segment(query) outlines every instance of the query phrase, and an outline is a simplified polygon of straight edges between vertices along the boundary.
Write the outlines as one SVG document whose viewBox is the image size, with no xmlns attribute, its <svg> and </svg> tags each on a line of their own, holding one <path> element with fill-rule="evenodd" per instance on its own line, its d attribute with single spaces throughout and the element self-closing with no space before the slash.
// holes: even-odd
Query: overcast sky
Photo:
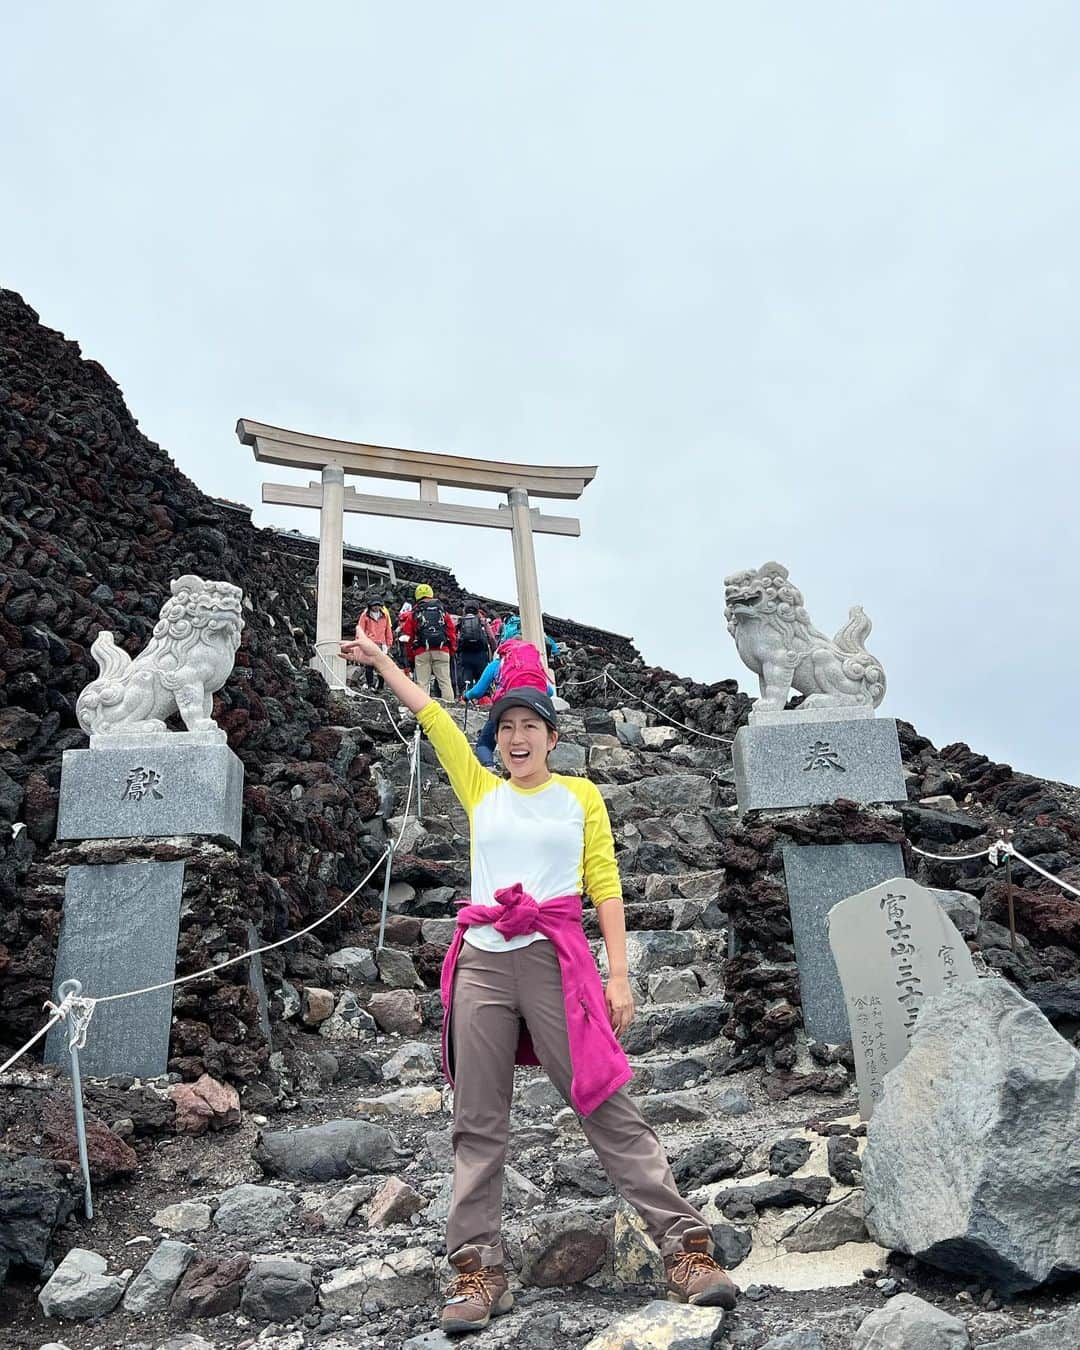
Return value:
<svg viewBox="0 0 1080 1350">
<path fill-rule="evenodd" d="M 633 635 L 647 660 L 704 680 L 745 676 L 722 620 L 724 574 L 774 558 L 788 564 L 816 625 L 833 634 L 859 602 L 875 623 L 869 646 L 888 672 L 887 713 L 911 719 L 939 744 L 959 739 L 1027 771 L 1080 782 L 1076 720 L 1080 273 L 1080 6 L 1043 0 L 904 3 L 477 4 L 36 2 L 4 8 L 0 123 L 4 129 L 3 279 L 116 377 L 141 425 L 206 492 L 255 504 L 255 521 L 316 532 L 315 513 L 258 505 L 263 479 L 306 483 L 308 474 L 259 467 L 232 431 L 239 415 L 323 435 L 479 457 L 600 466 L 580 504 L 549 503 L 549 510 L 581 516 L 582 538 L 538 538 L 542 599 L 547 610 Z M 450 563 L 466 586 L 509 597 L 514 572 L 506 533 L 349 516 L 348 539 Z"/>
</svg>

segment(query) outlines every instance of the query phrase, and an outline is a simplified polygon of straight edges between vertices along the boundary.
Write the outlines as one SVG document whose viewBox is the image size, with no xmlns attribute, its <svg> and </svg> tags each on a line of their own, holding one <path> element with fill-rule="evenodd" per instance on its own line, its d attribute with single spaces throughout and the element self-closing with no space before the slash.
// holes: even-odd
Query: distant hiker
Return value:
<svg viewBox="0 0 1080 1350">
<path fill-rule="evenodd" d="M 457 648 L 459 677 L 462 688 L 466 688 L 477 683 L 481 677 L 489 658 L 489 636 L 482 618 L 478 601 L 470 599 L 465 602 L 457 636 Z"/>
<path fill-rule="evenodd" d="M 485 668 L 475 685 L 465 690 L 463 697 L 470 701 L 479 700 L 491 691 L 493 704 L 515 689 L 530 688 L 541 690 L 550 696 L 555 692 L 548 680 L 536 648 L 520 639 L 511 638 L 500 644 L 495 656 Z M 476 756 L 485 767 L 494 768 L 494 754 L 496 742 L 496 725 L 490 717 L 482 730 L 476 744 Z"/>
<path fill-rule="evenodd" d="M 506 641 L 512 638 L 520 638 L 522 634 L 522 628 L 520 616 L 515 613 L 508 618 L 502 626 L 500 641 Z M 545 634 L 545 642 L 550 664 L 553 670 L 558 664 L 560 653 L 560 649 L 558 645 L 549 635 Z"/>
<path fill-rule="evenodd" d="M 435 597 L 431 586 L 423 583 L 415 587 L 414 602 L 410 612 L 403 618 L 401 626 L 414 662 L 416 681 L 427 694 L 433 678 L 438 681 L 440 701 L 448 702 L 454 698 L 450 662 L 456 647 L 456 628 L 444 605 Z"/>
<path fill-rule="evenodd" d="M 491 634 L 496 646 L 500 640 L 503 624 L 503 620 L 501 616 L 494 614 L 489 621 L 489 627 Z"/>
<path fill-rule="evenodd" d="M 367 637 L 385 652 L 389 652 L 394 639 L 389 613 L 377 598 L 369 601 L 366 607 L 360 615 L 356 627 L 356 636 L 362 635 Z M 368 688 L 375 689 L 381 687 L 382 681 L 373 667 L 364 667 L 364 679 Z"/>
<path fill-rule="evenodd" d="M 405 618 L 412 610 L 412 602 L 404 601 L 400 609 L 394 630 L 401 667 L 407 672 L 411 673 L 413 666 L 413 661 L 408 639 L 405 635 L 403 626 Z"/>
<path fill-rule="evenodd" d="M 444 1334 L 474 1333 L 513 1307 L 502 1239 L 502 1197 L 516 1064 L 542 1064 L 557 1091 L 568 1102 L 616 1191 L 638 1211 L 663 1260 L 667 1296 L 681 1302 L 732 1309 L 738 1289 L 714 1258 L 710 1222 L 679 1193 L 665 1151 L 626 1087 L 633 1073 L 619 1039 L 633 1023 L 634 1003 L 628 972 L 625 914 L 610 822 L 602 794 L 590 780 L 551 773 L 547 758 L 558 742 L 557 714 L 550 698 L 538 688 L 524 686 L 505 695 L 492 709 L 500 758 L 510 777 L 507 783 L 483 770 L 453 719 L 363 637 L 341 648 L 348 660 L 374 664 L 397 699 L 418 718 L 469 820 L 472 900 L 457 911 L 455 932 L 442 968 L 443 1070 L 453 1089 L 453 1182 L 446 1229 L 446 1257 L 454 1272 L 440 1317 Z M 608 980 L 602 983 L 583 924 L 583 900 L 588 894 L 607 956 Z"/>
</svg>

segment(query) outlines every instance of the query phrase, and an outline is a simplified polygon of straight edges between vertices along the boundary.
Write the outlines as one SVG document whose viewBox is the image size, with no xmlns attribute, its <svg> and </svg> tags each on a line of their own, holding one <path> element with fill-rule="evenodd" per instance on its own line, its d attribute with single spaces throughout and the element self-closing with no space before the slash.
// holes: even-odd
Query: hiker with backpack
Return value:
<svg viewBox="0 0 1080 1350">
<path fill-rule="evenodd" d="M 520 616 L 515 613 L 508 617 L 502 627 L 500 640 L 504 641 L 522 636 L 522 628 Z M 545 634 L 546 651 L 549 663 L 549 668 L 553 671 L 557 668 L 561 652 L 559 646 L 550 635 Z"/>
<path fill-rule="evenodd" d="M 463 689 L 475 684 L 480 680 L 490 656 L 490 638 L 481 615 L 479 604 L 474 598 L 465 602 L 461 619 L 457 631 L 457 653 L 460 685 Z"/>
<path fill-rule="evenodd" d="M 440 600 L 436 599 L 430 585 L 422 583 L 416 587 L 411 611 L 401 619 L 401 626 L 415 669 L 416 682 L 425 693 L 429 691 L 433 677 L 438 683 L 440 700 L 447 703 L 453 701 L 453 683 L 451 673 L 451 660 L 456 647 L 456 629 L 453 619 Z"/>
<path fill-rule="evenodd" d="M 378 648 L 362 637 L 341 646 L 346 659 L 374 665 L 398 700 L 416 715 L 469 819 L 472 899 L 461 907 L 442 971 L 443 1070 L 453 1089 L 454 1176 L 446 1233 L 447 1259 L 454 1272 L 442 1309 L 441 1328 L 447 1334 L 473 1333 L 512 1308 L 501 1235 L 503 1183 L 516 1064 L 541 1064 L 560 1094 L 572 1105 L 615 1190 L 637 1209 L 663 1258 L 668 1297 L 698 1305 L 734 1307 L 737 1289 L 713 1257 L 710 1225 L 679 1193 L 661 1143 L 626 1089 L 633 1072 L 619 1041 L 634 1019 L 622 893 L 608 812 L 599 789 L 588 779 L 551 773 L 547 758 L 559 740 L 557 712 L 544 690 L 526 685 L 509 690 L 492 707 L 498 750 L 509 781 L 485 772 L 449 713 L 409 680 Z M 592 900 L 606 952 L 609 976 L 603 985 L 583 925 L 583 893 Z"/>
<path fill-rule="evenodd" d="M 499 646 L 494 657 L 484 669 L 476 683 L 462 694 L 465 700 L 474 701 L 484 697 L 490 689 L 492 704 L 515 688 L 532 687 L 543 690 L 550 697 L 555 690 L 548 680 L 536 648 L 520 639 L 511 638 Z M 494 724 L 490 718 L 482 729 L 476 744 L 476 755 L 482 765 L 493 770 L 495 766 L 496 729 Z"/>
</svg>

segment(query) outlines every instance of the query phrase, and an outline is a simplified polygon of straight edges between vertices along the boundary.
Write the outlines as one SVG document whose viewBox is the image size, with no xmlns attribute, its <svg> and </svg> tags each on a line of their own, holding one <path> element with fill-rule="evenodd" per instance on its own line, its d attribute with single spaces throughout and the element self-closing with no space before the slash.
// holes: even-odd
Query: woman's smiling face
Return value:
<svg viewBox="0 0 1080 1350">
<path fill-rule="evenodd" d="M 558 741 L 558 733 L 538 714 L 528 707 L 509 708 L 500 719 L 497 731 L 497 741 L 500 757 L 514 783 L 523 787 L 537 786 L 550 776 L 546 763 L 547 755 Z"/>
</svg>

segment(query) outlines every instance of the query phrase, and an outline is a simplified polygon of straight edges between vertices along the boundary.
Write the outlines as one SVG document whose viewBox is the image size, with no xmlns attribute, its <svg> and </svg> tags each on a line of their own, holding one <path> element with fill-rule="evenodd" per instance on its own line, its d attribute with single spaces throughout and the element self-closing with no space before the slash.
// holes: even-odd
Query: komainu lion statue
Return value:
<svg viewBox="0 0 1080 1350">
<path fill-rule="evenodd" d="M 884 697 L 886 686 L 884 671 L 863 645 L 873 626 L 860 606 L 852 606 L 847 623 L 833 640 L 814 628 L 805 609 L 801 592 L 790 582 L 787 568 L 769 561 L 756 570 L 746 570 L 725 578 L 725 618 L 742 660 L 759 677 L 761 694 L 753 711 L 783 710 L 791 687 L 806 696 L 801 707 L 814 708 L 865 706 L 877 707 Z"/>
<path fill-rule="evenodd" d="M 212 721 L 212 695 L 220 689 L 231 674 L 243 624 L 240 588 L 227 582 L 209 581 L 187 574 L 171 582 L 171 597 L 165 602 L 146 649 L 134 659 L 115 645 L 112 632 L 101 631 L 90 648 L 101 673 L 80 694 L 75 711 L 82 728 L 92 736 L 132 737 L 166 732 L 165 719 L 178 711 L 188 732 L 210 733 L 224 742 L 226 734 Z"/>
</svg>

